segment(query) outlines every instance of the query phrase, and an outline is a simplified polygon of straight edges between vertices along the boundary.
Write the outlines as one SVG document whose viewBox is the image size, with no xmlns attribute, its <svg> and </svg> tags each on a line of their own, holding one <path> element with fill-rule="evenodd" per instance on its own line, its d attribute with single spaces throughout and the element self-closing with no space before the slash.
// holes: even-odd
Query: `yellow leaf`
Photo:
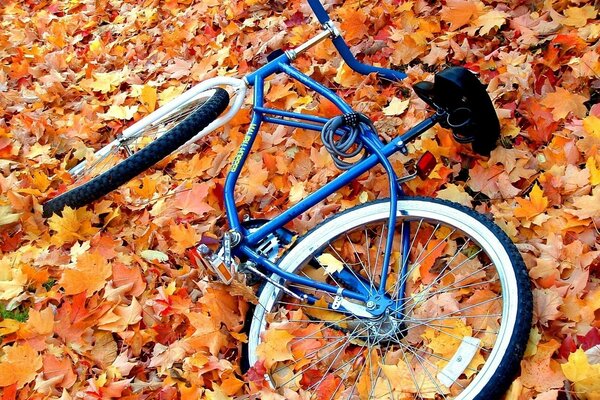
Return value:
<svg viewBox="0 0 600 400">
<path fill-rule="evenodd" d="M 473 199 L 471 195 L 470 195 L 465 191 L 463 186 L 461 186 L 454 184 L 447 184 L 445 188 L 437 192 L 437 197 L 455 202 L 466 206 L 471 208 Z"/>
<path fill-rule="evenodd" d="M 401 115 L 408 107 L 409 103 L 409 99 L 404 100 L 400 100 L 399 98 L 394 97 L 388 105 L 388 106 L 383 108 L 382 110 L 384 114 L 390 116 L 397 115 Z"/>
<path fill-rule="evenodd" d="M 502 11 L 493 9 L 480 16 L 474 21 L 472 25 L 480 27 L 479 32 L 480 34 L 485 35 L 489 33 L 492 29 L 501 27 L 506 21 L 508 14 Z"/>
<path fill-rule="evenodd" d="M 360 74 L 354 73 L 350 67 L 348 67 L 346 63 L 341 63 L 337 70 L 336 76 L 334 77 L 334 81 L 344 87 L 348 88 L 357 86 L 362 82 L 364 78 Z"/>
<path fill-rule="evenodd" d="M 567 8 L 564 12 L 566 18 L 562 20 L 562 24 L 579 28 L 584 27 L 587 23 L 588 19 L 592 20 L 596 18 L 597 11 L 593 5 L 587 5 L 582 7 L 571 7 Z"/>
<path fill-rule="evenodd" d="M 1 321 L 0 322 L 0 337 L 13 333 L 19 330 L 21 323 L 18 321 L 11 319 L 5 319 Z"/>
<path fill-rule="evenodd" d="M 600 168 L 598 163 L 595 157 L 589 157 L 586 163 L 586 168 L 589 170 L 590 174 L 590 182 L 592 185 L 596 185 L 600 184 Z"/>
<path fill-rule="evenodd" d="M 144 85 L 140 95 L 140 99 L 142 103 L 146 108 L 148 112 L 152 112 L 155 110 L 156 104 L 158 97 L 156 88 L 148 85 Z"/>
<path fill-rule="evenodd" d="M 140 256 L 146 260 L 150 262 L 154 262 L 156 261 L 161 262 L 165 262 L 169 259 L 168 255 L 160 251 L 154 250 L 144 250 L 140 252 Z"/>
<path fill-rule="evenodd" d="M 600 138 L 600 118 L 596 116 L 590 115 L 583 120 L 583 126 L 586 132 L 593 136 Z"/>
<path fill-rule="evenodd" d="M 290 190 L 288 199 L 290 204 L 293 204 L 298 202 L 303 199 L 306 193 L 305 188 L 305 182 L 300 181 L 293 184 Z"/>
<path fill-rule="evenodd" d="M 430 327 L 427 327 L 421 336 L 427 340 L 426 346 L 432 350 L 436 354 L 442 355 L 447 358 L 451 358 L 456 352 L 461 343 L 463 338 L 472 336 L 472 328 L 459 319 L 454 320 L 448 319 L 450 320 L 440 320 L 438 323 L 441 327 L 434 329 Z"/>
<path fill-rule="evenodd" d="M 138 109 L 138 105 L 130 106 L 111 105 L 106 113 L 102 113 L 98 114 L 102 119 L 108 120 L 119 119 L 124 120 L 128 120 L 133 118 Z"/>
<path fill-rule="evenodd" d="M 13 211 L 11 207 L 7 205 L 2 205 L 4 206 L 0 206 L 0 226 L 5 225 L 11 224 L 18 221 L 19 219 L 20 214 L 13 213 L 12 210 Z"/>
<path fill-rule="evenodd" d="M 103 93 L 107 93 L 113 90 L 120 85 L 128 77 L 129 73 L 128 69 L 126 68 L 122 71 L 115 71 L 106 73 L 98 72 L 93 74 L 94 80 L 90 86 L 92 90 L 97 91 Z"/>
<path fill-rule="evenodd" d="M 561 365 L 561 368 L 566 378 L 575 384 L 574 385 L 575 391 L 580 399 L 596 399 L 600 398 L 600 364 L 590 364 L 585 352 L 581 348 L 570 354 L 567 363 Z"/>
<path fill-rule="evenodd" d="M 269 369 L 276 363 L 280 361 L 293 360 L 293 356 L 289 345 L 294 336 L 285 330 L 275 329 L 269 329 L 264 335 L 262 343 L 258 345 L 256 351 L 260 360 L 264 360 L 264 364 L 267 369 Z"/>
<path fill-rule="evenodd" d="M 336 272 L 341 272 L 344 267 L 344 263 L 329 253 L 325 253 L 317 257 L 317 260 L 324 268 L 323 274 L 332 274 Z"/>
<path fill-rule="evenodd" d="M 18 266 L 12 265 L 14 264 L 7 256 L 0 261 L 0 300 L 9 300 L 21 294 L 27 282 L 27 277 Z"/>
<path fill-rule="evenodd" d="M 314 303 L 314 307 L 307 307 L 304 309 L 304 313 L 317 320 L 326 321 L 341 321 L 338 323 L 334 325 L 343 329 L 347 327 L 347 322 L 341 322 L 347 319 L 344 314 L 330 310 L 327 301 L 321 298 Z"/>
<path fill-rule="evenodd" d="M 159 106 L 161 106 L 173 99 L 179 96 L 185 90 L 185 86 L 171 86 L 163 91 L 158 95 L 159 101 Z"/>
<path fill-rule="evenodd" d="M 97 229 L 92 227 L 91 220 L 95 217 L 93 213 L 83 208 L 75 210 L 67 206 L 62 212 L 62 216 L 56 214 L 49 218 L 49 228 L 57 233 L 52 235 L 51 242 L 56 245 L 60 246 L 64 244 L 72 243 L 78 240 L 86 240 L 96 233 Z"/>
</svg>

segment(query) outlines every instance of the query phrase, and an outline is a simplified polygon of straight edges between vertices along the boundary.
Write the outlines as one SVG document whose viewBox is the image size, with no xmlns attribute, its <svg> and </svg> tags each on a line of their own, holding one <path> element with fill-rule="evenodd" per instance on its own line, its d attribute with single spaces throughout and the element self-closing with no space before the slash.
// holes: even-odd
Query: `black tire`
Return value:
<svg viewBox="0 0 600 400">
<path fill-rule="evenodd" d="M 447 208 L 445 212 L 453 218 L 466 224 L 482 224 L 486 231 L 482 234 L 495 238 L 485 246 L 498 242 L 497 247 L 503 247 L 498 252 L 503 254 L 502 259 L 509 260 L 502 268 L 513 276 L 509 279 L 515 287 L 509 298 L 513 300 L 506 305 L 515 321 L 506 333 L 508 337 L 502 341 L 505 351 L 494 356 L 500 360 L 494 362 L 494 367 L 484 373 L 484 380 L 477 382 L 477 390 L 469 392 L 464 398 L 481 400 L 500 398 L 510 385 L 518 369 L 527 344 L 532 318 L 532 300 L 531 287 L 526 268 L 521 256 L 515 246 L 505 233 L 488 218 L 464 206 L 441 199 L 416 197 L 399 199 L 399 202 L 407 202 L 420 203 L 423 210 Z M 335 220 L 346 221 L 340 223 L 349 226 L 359 217 L 362 208 L 368 215 L 378 204 L 389 203 L 389 198 L 355 207 L 326 220 L 296 241 L 292 249 L 282 256 L 280 264 L 289 273 L 297 265 L 307 265 L 303 253 L 312 248 L 313 255 L 308 257 L 314 257 L 322 251 L 319 237 L 327 236 L 323 240 L 328 241 L 332 238 L 350 231 L 340 225 L 339 231 L 334 232 Z M 256 307 L 248 320 L 253 322 L 249 334 L 250 341 L 244 350 L 252 352 L 261 341 L 262 326 L 265 316 L 263 310 L 274 311 L 281 294 L 280 290 L 266 284 L 261 290 L 260 297 L 263 302 L 263 307 Z M 256 360 L 251 357 L 248 361 L 244 360 L 245 367 Z M 277 276 L 271 278 L 283 282 Z M 507 289 L 513 290 L 513 285 Z"/>
<path fill-rule="evenodd" d="M 78 208 L 89 204 L 111 192 L 149 168 L 176 150 L 184 144 L 201 130 L 213 121 L 226 109 L 229 102 L 229 95 L 224 89 L 216 88 L 214 95 L 193 112 L 185 119 L 146 147 L 127 158 L 115 166 L 82 185 L 74 188 L 45 203 L 43 207 L 43 215 L 46 219 L 54 214 L 60 214 L 65 207 Z"/>
</svg>

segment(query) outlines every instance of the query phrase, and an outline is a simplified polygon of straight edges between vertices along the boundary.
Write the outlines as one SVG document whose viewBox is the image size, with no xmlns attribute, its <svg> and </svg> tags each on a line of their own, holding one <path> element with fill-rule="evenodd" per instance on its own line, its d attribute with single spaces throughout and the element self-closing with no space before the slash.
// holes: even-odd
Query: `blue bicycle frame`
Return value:
<svg viewBox="0 0 600 400">
<path fill-rule="evenodd" d="M 264 105 L 264 80 L 274 74 L 283 73 L 329 100 L 339 109 L 342 114 L 353 113 L 353 109 L 332 91 L 291 66 L 292 59 L 289 52 L 285 52 L 245 78 L 248 85 L 254 87 L 253 108 L 250 126 L 232 163 L 231 169 L 227 176 L 224 191 L 226 213 L 231 230 L 240 233 L 241 239 L 231 250 L 233 255 L 250 260 L 265 270 L 293 283 L 304 285 L 336 295 L 358 300 L 375 305 L 370 311 L 373 315 L 380 315 L 393 301 L 384 294 L 385 290 L 396 222 L 397 200 L 403 193 L 396 174 L 388 158 L 397 151 L 406 152 L 406 144 L 440 121 L 443 115 L 435 114 L 387 144 L 383 143 L 375 132 L 368 129 L 360 139 L 369 155 L 338 176 L 321 188 L 271 220 L 251 232 L 244 228 L 239 220 L 234 197 L 234 190 L 241 171 L 263 122 L 279 124 L 308 130 L 321 131 L 328 119 L 317 116 L 269 108 Z M 379 287 L 373 292 L 369 292 L 356 276 L 346 277 L 345 281 L 355 281 L 354 288 L 341 290 L 337 287 L 281 270 L 276 264 L 255 250 L 257 244 L 292 220 L 378 164 L 382 165 L 388 176 L 390 191 L 390 217 L 388 221 L 387 238 Z M 387 79 L 398 80 L 405 77 L 403 73 L 382 68 L 372 67 L 358 62 L 352 55 L 342 36 L 333 37 L 333 43 L 349 66 L 361 74 L 366 74 L 374 72 Z M 409 243 L 409 226 L 404 224 L 402 236 L 402 277 L 406 274 Z M 308 0 L 320 22 L 326 25 L 329 21 L 329 17 L 318 0 Z M 399 293 L 404 293 L 403 282 Z M 316 299 L 305 296 L 310 302 Z"/>
</svg>

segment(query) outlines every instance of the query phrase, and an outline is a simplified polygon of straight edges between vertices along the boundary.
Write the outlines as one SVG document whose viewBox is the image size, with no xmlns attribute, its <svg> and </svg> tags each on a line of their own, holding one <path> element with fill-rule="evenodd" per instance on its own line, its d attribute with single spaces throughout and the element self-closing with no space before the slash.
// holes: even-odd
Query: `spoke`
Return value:
<svg viewBox="0 0 600 400">
<path fill-rule="evenodd" d="M 407 360 L 406 353 L 405 351 L 402 351 L 402 356 L 407 366 L 407 368 L 415 385 L 416 391 L 417 389 L 417 393 L 421 398 L 423 397 L 421 393 L 420 386 L 414 373 L 413 367 L 412 367 L 411 363 Z M 402 342 L 399 342 L 400 346 L 402 346 Z M 398 339 L 397 334 L 396 337 Z"/>
<path fill-rule="evenodd" d="M 372 264 L 371 266 L 370 253 L 370 237 L 368 233 L 367 227 L 365 225 L 364 229 L 365 235 L 365 241 L 367 258 L 368 270 L 367 274 L 371 273 Z M 372 274 L 370 274 L 372 278 L 370 280 L 370 285 L 372 289 L 375 289 L 374 283 L 374 279 L 376 271 L 374 268 Z"/>
<path fill-rule="evenodd" d="M 347 269 L 353 274 L 353 275 L 357 280 L 362 287 L 369 293 L 370 293 L 370 291 L 365 285 L 358 277 L 354 271 L 349 265 Z M 337 251 L 332 245 L 330 242 L 328 245 L 333 251 L 337 256 L 339 261 L 346 265 L 348 265 L 344 260 L 344 259 Z M 335 280 L 332 275 L 328 271 L 328 274 L 337 285 L 339 287 L 341 287 Z"/>
<path fill-rule="evenodd" d="M 94 160 L 90 166 L 86 166 L 79 174 L 76 174 L 77 177 L 75 178 L 74 182 L 79 182 L 90 173 L 94 170 L 98 168 L 102 165 L 106 163 L 108 159 L 116 155 L 120 149 L 120 145 L 116 145 L 111 148 L 109 152 L 103 156 Z M 83 162 L 88 162 L 84 160 Z"/>
<path fill-rule="evenodd" d="M 334 399 L 336 394 L 346 379 L 351 369 L 347 369 L 340 381 L 335 390 L 330 397 L 330 399 Z M 366 345 L 363 345 L 357 355 L 355 356 L 351 359 L 345 362 L 340 368 L 342 368 L 351 363 L 353 363 L 357 360 L 365 346 Z M 358 381 L 358 377 L 356 380 Z M 363 367 L 364 369 L 364 364 Z M 359 375 L 360 377 L 360 372 Z"/>
<path fill-rule="evenodd" d="M 348 268 L 353 275 L 362 285 L 369 294 L 370 295 L 372 294 L 372 290 L 374 289 L 373 285 L 374 277 L 369 276 L 369 272 L 363 263 L 359 254 L 354 244 L 350 239 L 347 233 L 345 235 L 352 247 L 353 251 L 357 258 L 363 270 L 365 270 L 368 280 L 369 278 L 369 283 L 370 289 L 367 289 L 355 272 L 352 268 Z M 367 248 L 367 252 L 368 254 L 368 250 Z"/>
<path fill-rule="evenodd" d="M 444 398 L 446 398 L 446 397 L 443 393 L 442 389 L 437 382 L 437 380 L 432 376 L 430 372 L 426 367 L 421 360 L 426 362 L 433 366 L 437 372 L 438 368 L 438 367 L 430 361 L 420 356 L 409 346 L 403 345 L 401 342 L 400 345 L 407 349 L 411 353 L 412 353 L 423 370 L 429 377 L 431 382 L 433 382 L 437 389 L 439 394 Z"/>
<path fill-rule="evenodd" d="M 299 372 L 295 374 L 287 381 L 277 387 L 282 387 L 296 378 L 301 375 L 310 368 L 311 364 L 305 368 L 302 368 Z M 320 362 L 328 357 L 337 350 L 334 350 L 322 356 L 312 363 L 312 365 L 316 365 Z M 347 344 L 354 338 L 352 335 L 358 328 L 358 326 L 351 334 L 347 336 L 343 336 L 342 339 L 348 339 Z M 331 343 L 323 347 L 318 349 L 308 354 L 313 354 L 326 348 L 332 345 Z M 289 365 L 290 364 L 287 364 L 272 373 L 276 373 Z M 297 363 L 301 360 L 297 360 L 292 365 Z M 361 334 L 364 330 L 359 333 L 359 335 L 354 336 L 357 337 Z M 302 358 L 305 358 L 309 355 L 307 354 Z M 336 341 L 335 344 L 339 343 L 341 341 Z"/>
<path fill-rule="evenodd" d="M 401 284 L 402 285 L 407 281 L 409 277 L 416 268 L 420 266 L 420 263 L 432 254 L 438 247 L 447 242 L 448 238 L 457 231 L 454 229 L 442 240 L 421 259 L 421 255 L 426 249 L 431 240 L 438 228 L 439 228 L 440 224 L 438 223 L 436 227 L 421 250 L 421 252 L 406 275 L 402 277 Z"/>
<path fill-rule="evenodd" d="M 462 308 L 458 310 L 429 319 L 422 319 L 422 321 L 430 321 L 444 319 L 447 317 L 457 313 L 465 311 L 483 304 L 485 304 L 502 298 L 501 296 L 497 296 L 492 298 L 491 298 L 469 306 Z M 464 318 L 470 318 L 473 316 L 469 315 L 465 315 L 461 317 Z M 497 315 L 501 316 L 503 314 L 497 314 Z M 496 316 L 496 314 L 492 315 Z M 493 314 L 488 314 L 491 315 Z"/>
</svg>

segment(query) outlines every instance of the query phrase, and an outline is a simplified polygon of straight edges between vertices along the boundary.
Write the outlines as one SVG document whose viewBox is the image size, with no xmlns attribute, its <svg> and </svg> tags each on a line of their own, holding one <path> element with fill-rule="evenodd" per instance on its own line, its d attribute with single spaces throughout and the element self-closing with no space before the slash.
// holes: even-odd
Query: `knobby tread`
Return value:
<svg viewBox="0 0 600 400">
<path fill-rule="evenodd" d="M 143 149 L 124 160 L 112 168 L 82 185 L 68 191 L 47 202 L 43 206 L 43 216 L 47 218 L 54 214 L 60 214 L 65 207 L 78 208 L 91 203 L 119 187 L 149 168 L 179 148 L 218 117 L 226 108 L 229 102 L 229 94 L 223 89 L 217 88 L 214 95 L 178 125 L 174 127 Z"/>
<path fill-rule="evenodd" d="M 448 200 L 418 196 L 413 197 L 400 197 L 397 201 L 414 201 L 431 202 L 445 205 L 474 218 L 480 222 L 490 230 L 492 234 L 498 238 L 507 252 L 511 260 L 518 288 L 518 304 L 510 306 L 516 306 L 519 311 L 519 319 L 516 324 L 506 353 L 502 355 L 503 359 L 496 370 L 494 379 L 487 382 L 482 391 L 472 399 L 477 400 L 500 399 L 510 386 L 519 368 L 527 343 L 531 327 L 533 307 L 533 300 L 531 290 L 531 285 L 525 264 L 517 248 L 505 232 L 488 217 L 460 204 Z M 295 247 L 315 230 L 328 223 L 337 217 L 377 203 L 389 202 L 389 198 L 385 198 L 366 203 L 347 209 L 333 217 L 326 219 L 301 236 L 294 244 Z M 244 360 L 243 367 L 249 368 L 248 361 Z M 261 293 L 265 285 L 261 285 L 257 297 Z M 283 259 L 287 255 L 287 251 L 279 258 Z M 254 309 L 250 309 L 248 313 L 253 314 Z M 246 321 L 247 329 L 249 329 L 249 321 Z"/>
</svg>

